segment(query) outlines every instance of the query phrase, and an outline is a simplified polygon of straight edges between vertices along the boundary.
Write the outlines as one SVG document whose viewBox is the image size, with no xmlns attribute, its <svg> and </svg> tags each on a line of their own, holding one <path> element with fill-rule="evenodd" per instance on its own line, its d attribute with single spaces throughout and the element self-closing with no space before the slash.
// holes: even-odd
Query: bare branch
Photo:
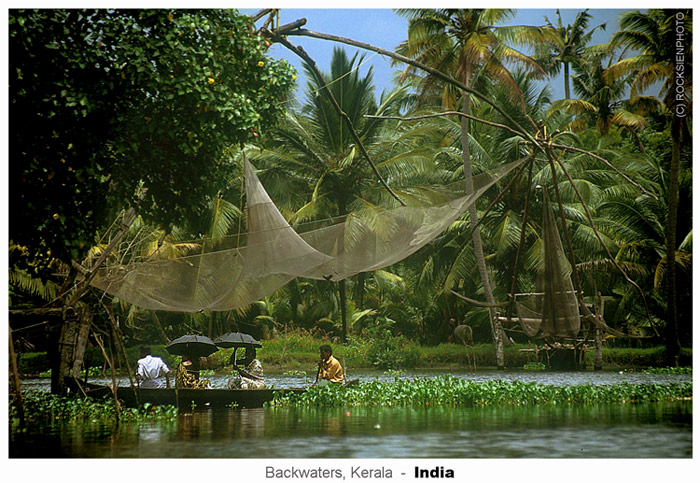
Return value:
<svg viewBox="0 0 700 483">
<path fill-rule="evenodd" d="M 273 11 L 275 9 L 268 8 L 267 9 L 263 9 L 259 11 L 252 16 L 252 18 L 254 22 L 258 20 L 269 13 Z"/>
<path fill-rule="evenodd" d="M 292 31 L 301 27 L 305 25 L 307 20 L 303 18 L 279 27 L 275 32 L 276 34 L 281 35 L 287 35 Z"/>
</svg>

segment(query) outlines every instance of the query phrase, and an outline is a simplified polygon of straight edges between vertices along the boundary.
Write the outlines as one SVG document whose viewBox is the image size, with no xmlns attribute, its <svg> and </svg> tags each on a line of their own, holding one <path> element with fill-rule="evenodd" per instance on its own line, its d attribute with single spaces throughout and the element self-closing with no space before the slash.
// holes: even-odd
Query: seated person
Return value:
<svg viewBox="0 0 700 483">
<path fill-rule="evenodd" d="M 344 379 L 343 374 L 343 369 L 338 360 L 332 356 L 332 349 L 330 345 L 325 345 L 320 346 L 320 357 L 317 382 L 325 381 L 342 384 Z"/>
<path fill-rule="evenodd" d="M 206 389 L 211 385 L 209 380 L 199 380 L 200 365 L 199 358 L 186 355 L 182 355 L 182 361 L 178 366 L 176 374 L 176 388 L 189 389 Z"/>
<path fill-rule="evenodd" d="M 155 357 L 151 355 L 151 350 L 150 346 L 142 346 L 140 350 L 140 358 L 137 363 L 136 380 L 140 387 L 145 388 L 159 388 L 164 386 L 160 378 L 161 375 L 165 375 L 166 388 L 170 388 L 169 369 L 160 357 Z"/>
<path fill-rule="evenodd" d="M 256 357 L 256 349 L 252 347 L 245 347 L 245 358 L 234 362 L 233 358 L 236 352 L 232 355 L 233 369 L 239 373 L 229 379 L 228 384 L 229 389 L 265 389 L 263 369 L 261 363 Z M 238 366 L 243 365 L 243 367 Z"/>
</svg>

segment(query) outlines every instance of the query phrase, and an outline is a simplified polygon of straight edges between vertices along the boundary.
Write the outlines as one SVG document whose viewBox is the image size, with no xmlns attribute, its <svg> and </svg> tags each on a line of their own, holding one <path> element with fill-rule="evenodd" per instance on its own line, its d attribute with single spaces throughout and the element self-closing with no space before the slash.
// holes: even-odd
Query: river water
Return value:
<svg viewBox="0 0 700 483">
<path fill-rule="evenodd" d="M 668 403 L 550 407 L 478 408 L 466 407 L 396 408 L 279 408 L 207 410 L 180 413 L 173 422 L 121 423 L 118 428 L 103 423 L 57 424 L 10 433 L 9 455 L 16 458 L 55 457 L 104 458 L 339 458 L 377 459 L 387 458 L 692 458 L 692 401 Z M 523 371 L 480 371 L 475 374 L 450 372 L 455 376 L 478 380 L 498 379 L 530 381 L 558 385 L 633 383 L 682 383 L 693 379 L 689 375 L 639 374 L 622 374 L 615 372 L 532 373 Z M 304 386 L 304 379 L 278 375 L 267 375 L 267 382 L 277 387 Z M 398 376 L 365 372 L 350 375 L 364 379 L 392 380 Z M 48 387 L 47 380 L 25 380 L 23 388 L 44 389 Z M 437 371 L 419 371 L 397 377 L 434 377 Z M 212 376 L 215 387 L 224 387 L 225 376 Z"/>
</svg>

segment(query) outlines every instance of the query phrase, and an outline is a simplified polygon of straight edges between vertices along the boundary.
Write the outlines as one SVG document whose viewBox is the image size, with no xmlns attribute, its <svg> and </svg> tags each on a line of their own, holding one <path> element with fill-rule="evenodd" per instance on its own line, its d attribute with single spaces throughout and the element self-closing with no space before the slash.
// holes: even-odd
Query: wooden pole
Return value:
<svg viewBox="0 0 700 483">
<path fill-rule="evenodd" d="M 594 370 L 602 370 L 603 366 L 602 357 L 602 330 L 596 327 L 594 330 L 595 332 L 595 342 L 594 365 Z"/>
<path fill-rule="evenodd" d="M 346 384 L 347 382 L 347 368 L 345 360 L 345 356 L 343 355 L 342 359 L 343 377 L 343 384 Z"/>
<path fill-rule="evenodd" d="M 21 390 L 21 386 L 18 369 L 11 328 L 8 325 L 9 343 L 9 352 L 13 376 L 13 381 L 15 388 L 15 395 L 19 416 L 19 424 L 22 429 L 25 425 L 25 418 L 22 397 Z"/>
<path fill-rule="evenodd" d="M 594 327 L 595 339 L 594 366 L 594 370 L 602 370 L 603 366 L 602 355 L 602 347 L 603 331 L 598 327 Z M 599 292 L 597 303 L 596 315 L 600 320 L 604 320 L 603 317 L 604 303 L 602 297 Z"/>
<path fill-rule="evenodd" d="M 125 347 L 123 341 L 123 337 L 117 321 L 112 313 L 111 308 L 106 305 L 101 301 L 103 308 L 107 314 L 110 323 L 113 336 L 113 340 L 115 340 L 116 344 L 121 352 L 124 358 L 127 369 L 127 373 L 129 378 L 130 386 L 134 386 L 134 381 L 132 375 L 132 370 L 128 359 L 128 355 Z"/>
<path fill-rule="evenodd" d="M 115 377 L 115 369 L 112 358 L 109 357 L 99 336 L 93 331 L 93 336 L 101 350 L 103 355 L 111 370 L 112 387 L 112 391 L 114 399 L 115 405 L 115 414 L 117 425 L 119 422 L 119 408 L 120 410 L 119 402 L 117 394 L 117 387 Z"/>
<path fill-rule="evenodd" d="M 504 352 L 503 339 L 504 334 L 502 329 L 502 325 L 499 318 L 498 313 L 496 313 L 494 324 L 496 332 L 496 348 L 497 370 L 505 370 Z"/>
</svg>

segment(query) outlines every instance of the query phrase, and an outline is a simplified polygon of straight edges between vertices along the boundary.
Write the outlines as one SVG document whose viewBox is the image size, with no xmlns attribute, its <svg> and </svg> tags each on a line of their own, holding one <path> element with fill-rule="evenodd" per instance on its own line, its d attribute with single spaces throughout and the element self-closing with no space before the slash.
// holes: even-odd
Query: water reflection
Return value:
<svg viewBox="0 0 700 483">
<path fill-rule="evenodd" d="M 206 412 L 194 413 L 203 418 L 211 419 L 212 425 L 212 435 L 217 439 L 239 439 L 262 438 L 265 434 L 265 414 L 266 410 L 262 408 L 252 408 L 254 409 L 231 410 L 221 410 Z"/>
<path fill-rule="evenodd" d="M 175 421 L 166 423 L 123 423 L 117 428 L 95 423 L 32 428 L 24 433 L 10 433 L 10 457 L 144 457 L 173 458 L 188 457 L 223 458 L 337 458 L 340 454 L 344 458 L 600 458 L 687 458 L 692 456 L 692 402 L 678 402 L 665 404 L 611 405 L 563 407 L 490 408 L 345 408 L 341 409 L 275 408 L 194 411 L 180 413 Z"/>
</svg>

